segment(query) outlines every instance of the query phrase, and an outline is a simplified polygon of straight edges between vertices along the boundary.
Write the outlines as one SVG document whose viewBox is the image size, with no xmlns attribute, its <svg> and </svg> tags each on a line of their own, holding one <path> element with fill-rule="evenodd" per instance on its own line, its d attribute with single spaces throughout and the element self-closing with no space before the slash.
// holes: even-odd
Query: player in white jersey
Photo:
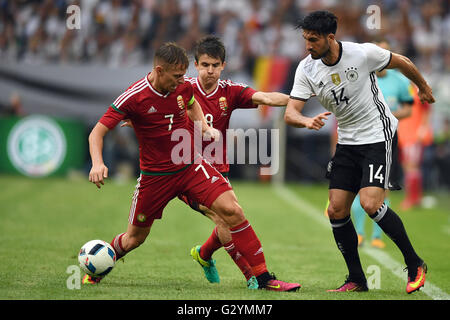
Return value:
<svg viewBox="0 0 450 320">
<path fill-rule="evenodd" d="M 391 113 L 378 86 L 375 72 L 387 68 L 396 68 L 418 86 L 420 99 L 430 103 L 434 102 L 432 90 L 412 62 L 404 56 L 390 52 L 370 43 L 362 44 L 336 41 L 337 19 L 335 15 L 326 11 L 315 11 L 304 18 L 297 26 L 303 30 L 306 47 L 310 54 L 300 62 L 296 72 L 290 99 L 285 112 L 286 123 L 295 127 L 304 127 L 318 131 L 331 113 L 335 114 L 338 124 L 338 141 L 335 154 L 327 169 L 327 176 L 330 180 L 328 216 L 330 220 L 335 240 L 345 260 L 349 273 L 345 283 L 333 292 L 356 291 L 368 291 L 367 284 L 358 254 L 357 235 L 350 217 L 351 204 L 359 191 L 362 206 L 369 215 L 395 243 L 403 254 L 408 270 L 407 294 L 420 289 L 424 284 L 427 267 L 423 261 L 416 253 L 410 242 L 401 220 L 396 213 L 384 203 L 385 190 L 389 188 L 389 174 L 392 158 L 392 154 L 397 142 L 396 130 L 398 121 Z M 314 95 L 329 112 L 324 112 L 314 117 L 306 117 L 301 113 L 307 100 Z"/>
</svg>

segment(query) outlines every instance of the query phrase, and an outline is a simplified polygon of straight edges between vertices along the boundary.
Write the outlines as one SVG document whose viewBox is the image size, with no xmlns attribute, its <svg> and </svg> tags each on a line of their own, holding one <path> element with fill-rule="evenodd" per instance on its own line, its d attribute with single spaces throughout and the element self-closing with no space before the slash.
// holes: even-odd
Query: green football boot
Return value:
<svg viewBox="0 0 450 320">
<path fill-rule="evenodd" d="M 197 245 L 191 249 L 190 253 L 193 259 L 199 263 L 203 269 L 204 271 L 205 276 L 209 282 L 214 283 L 219 283 L 220 281 L 219 275 L 215 265 L 216 265 L 216 261 L 212 259 L 211 259 L 207 261 L 203 260 L 200 256 L 200 250 L 201 246 Z"/>
<path fill-rule="evenodd" d="M 250 289 L 258 289 L 259 287 L 258 281 L 257 280 L 255 276 L 252 276 L 247 282 L 247 288 Z"/>
</svg>

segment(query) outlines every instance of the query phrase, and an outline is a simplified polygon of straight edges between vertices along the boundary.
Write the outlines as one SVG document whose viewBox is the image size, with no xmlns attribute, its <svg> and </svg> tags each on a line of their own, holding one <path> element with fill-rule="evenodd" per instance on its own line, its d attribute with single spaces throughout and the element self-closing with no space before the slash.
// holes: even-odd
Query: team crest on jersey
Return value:
<svg viewBox="0 0 450 320">
<path fill-rule="evenodd" d="M 219 98 L 219 106 L 223 111 L 227 111 L 228 107 L 227 101 L 225 97 L 223 97 L 223 96 Z"/>
<path fill-rule="evenodd" d="M 219 98 L 219 105 L 220 109 L 224 112 L 222 112 L 222 116 L 226 116 L 227 114 L 228 106 L 227 102 L 226 97 L 223 97 L 223 96 Z"/>
<path fill-rule="evenodd" d="M 333 73 L 335 74 L 331 74 L 331 77 L 332 81 L 335 85 L 339 85 L 341 82 L 341 81 L 340 77 L 338 73 Z"/>
<path fill-rule="evenodd" d="M 143 222 L 145 222 L 146 218 L 146 217 L 144 213 L 140 213 L 139 215 L 138 213 L 137 220 L 142 223 Z"/>
<path fill-rule="evenodd" d="M 351 82 L 355 82 L 358 78 L 357 68 L 352 67 L 345 69 L 346 78 Z"/>
<path fill-rule="evenodd" d="M 184 109 L 185 108 L 185 104 L 182 96 L 180 95 L 178 96 L 177 97 L 177 103 L 180 109 Z"/>
</svg>

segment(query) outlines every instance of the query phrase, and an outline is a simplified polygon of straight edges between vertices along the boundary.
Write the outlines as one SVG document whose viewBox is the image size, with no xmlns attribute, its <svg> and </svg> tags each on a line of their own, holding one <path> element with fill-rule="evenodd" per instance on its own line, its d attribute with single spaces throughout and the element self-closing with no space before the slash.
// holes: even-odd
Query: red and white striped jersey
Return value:
<svg viewBox="0 0 450 320">
<path fill-rule="evenodd" d="M 193 87 L 189 81 L 177 87 L 176 91 L 165 94 L 160 93 L 151 85 L 146 76 L 133 84 L 113 102 L 107 111 L 99 121 L 110 129 L 112 129 L 122 120 L 127 118 L 131 120 L 139 143 L 140 161 L 140 168 L 143 173 L 171 173 L 185 167 L 187 163 L 193 163 L 193 146 L 190 153 L 185 156 L 191 159 L 183 159 L 183 163 L 175 164 L 171 158 L 171 154 L 173 147 L 179 143 L 179 141 L 172 141 L 171 136 L 174 130 L 178 129 L 187 128 L 187 118 L 186 107 L 194 103 L 194 92 Z"/>
<path fill-rule="evenodd" d="M 226 137 L 226 131 L 229 127 L 230 118 L 233 111 L 239 108 L 256 108 L 259 106 L 252 103 L 252 95 L 257 92 L 246 84 L 236 83 L 230 80 L 219 80 L 216 89 L 207 95 L 196 77 L 185 77 L 185 81 L 191 83 L 194 89 L 194 95 L 202 109 L 207 123 L 221 132 L 223 139 L 222 143 L 223 151 L 223 157 L 222 161 L 214 161 L 215 157 L 208 157 L 208 152 L 203 152 L 203 157 L 209 161 L 219 172 L 224 173 L 229 172 L 229 165 L 226 156 L 227 155 L 226 148 L 227 144 Z M 213 142 L 203 141 L 203 150 Z M 189 129 L 193 132 L 194 127 L 193 122 L 189 120 Z M 210 154 L 214 156 L 214 151 Z"/>
</svg>

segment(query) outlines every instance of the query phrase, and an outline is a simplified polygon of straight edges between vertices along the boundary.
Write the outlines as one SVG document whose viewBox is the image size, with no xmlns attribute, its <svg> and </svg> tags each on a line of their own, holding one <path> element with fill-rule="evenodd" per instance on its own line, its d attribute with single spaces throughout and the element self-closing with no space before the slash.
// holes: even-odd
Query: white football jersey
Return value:
<svg viewBox="0 0 450 320">
<path fill-rule="evenodd" d="M 391 57 L 391 52 L 370 43 L 361 44 L 350 42 L 339 42 L 340 50 L 339 58 L 335 64 L 327 65 L 320 59 L 315 60 L 309 55 L 299 63 L 296 71 L 293 88 L 290 94 L 291 98 L 305 101 L 315 94 L 323 106 L 335 115 L 338 123 L 338 143 L 355 145 L 375 143 L 389 140 L 393 138 L 397 128 L 398 121 L 392 114 L 379 89 L 375 72 L 383 69 L 389 64 Z"/>
</svg>

